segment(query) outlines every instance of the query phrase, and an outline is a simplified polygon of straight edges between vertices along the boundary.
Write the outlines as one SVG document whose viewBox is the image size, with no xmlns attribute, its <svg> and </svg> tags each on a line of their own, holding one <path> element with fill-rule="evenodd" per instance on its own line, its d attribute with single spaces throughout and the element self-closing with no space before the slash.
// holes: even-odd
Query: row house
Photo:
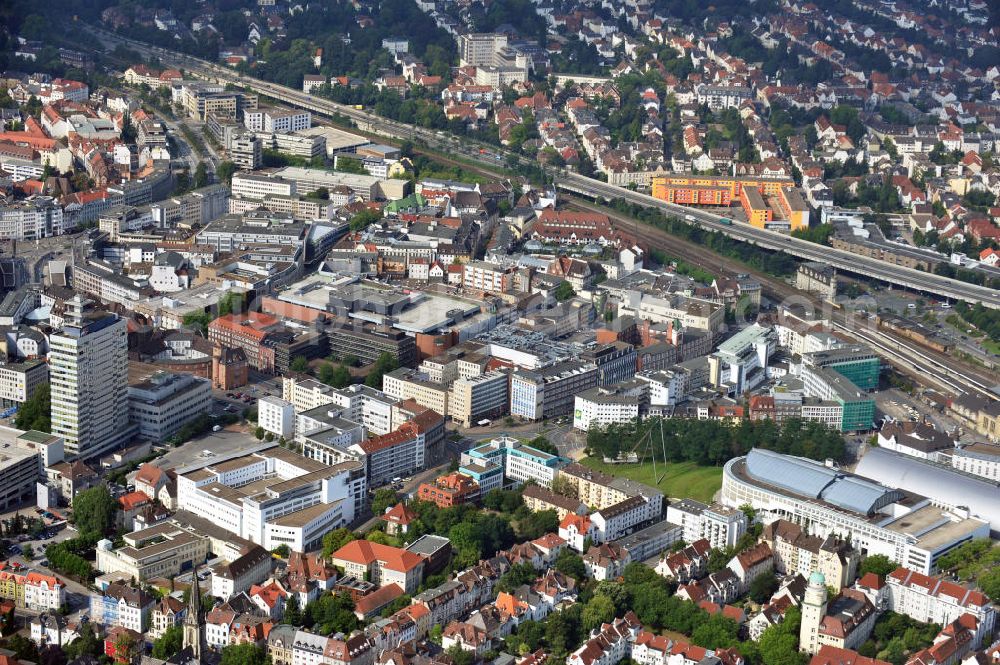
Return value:
<svg viewBox="0 0 1000 665">
<path fill-rule="evenodd" d="M 593 630 L 588 640 L 581 646 L 570 654 L 566 661 L 567 665 L 614 665 L 623 659 L 631 656 L 633 644 L 641 629 L 641 625 L 633 612 L 629 611 L 624 617 L 615 619 L 612 623 L 606 623 Z"/>
<path fill-rule="evenodd" d="M 656 565 L 655 572 L 663 577 L 676 580 L 681 583 L 686 583 L 703 576 L 707 570 L 708 559 L 711 549 L 711 545 L 707 539 L 702 538 L 676 552 L 664 556 Z"/>
<path fill-rule="evenodd" d="M 155 603 L 154 597 L 141 588 L 120 582 L 108 584 L 102 593 L 93 593 L 90 598 L 90 614 L 93 621 L 106 626 L 119 626 L 144 634 L 149 627 L 151 613 Z"/>
</svg>

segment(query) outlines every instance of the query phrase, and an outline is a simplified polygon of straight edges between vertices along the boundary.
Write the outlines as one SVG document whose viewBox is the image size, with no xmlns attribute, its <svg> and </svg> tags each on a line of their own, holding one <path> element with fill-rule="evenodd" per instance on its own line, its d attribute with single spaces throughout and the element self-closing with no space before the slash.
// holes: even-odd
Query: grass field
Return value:
<svg viewBox="0 0 1000 665">
<path fill-rule="evenodd" d="M 656 465 L 657 475 L 664 474 L 661 482 L 657 483 L 654 477 L 652 462 L 637 464 L 607 464 L 595 457 L 586 457 L 580 461 L 584 466 L 607 474 L 625 477 L 660 489 L 666 497 L 692 498 L 705 502 L 711 502 L 713 496 L 721 487 L 722 467 L 701 467 L 689 462 L 660 464 Z"/>
</svg>

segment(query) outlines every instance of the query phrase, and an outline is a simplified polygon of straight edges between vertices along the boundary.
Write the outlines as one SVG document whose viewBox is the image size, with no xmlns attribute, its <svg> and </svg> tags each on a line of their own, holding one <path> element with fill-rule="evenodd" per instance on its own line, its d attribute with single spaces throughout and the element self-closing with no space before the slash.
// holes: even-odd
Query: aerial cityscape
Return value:
<svg viewBox="0 0 1000 665">
<path fill-rule="evenodd" d="M 0 17 L 0 665 L 1000 665 L 1000 0 L 148 0 L 6 0 Z"/>
</svg>

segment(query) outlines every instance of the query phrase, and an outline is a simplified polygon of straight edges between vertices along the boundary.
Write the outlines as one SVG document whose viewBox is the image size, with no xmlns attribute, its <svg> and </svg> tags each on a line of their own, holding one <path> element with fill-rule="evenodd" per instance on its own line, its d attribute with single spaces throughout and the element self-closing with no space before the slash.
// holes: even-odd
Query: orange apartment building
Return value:
<svg viewBox="0 0 1000 665">
<path fill-rule="evenodd" d="M 678 175 L 653 177 L 652 196 L 666 202 L 684 205 L 729 206 L 738 201 L 747 214 L 749 223 L 761 229 L 775 222 L 774 211 L 765 203 L 764 196 L 773 198 L 791 230 L 807 227 L 809 218 L 808 207 L 791 179 L 779 178 L 726 177 L 686 175 Z"/>
</svg>

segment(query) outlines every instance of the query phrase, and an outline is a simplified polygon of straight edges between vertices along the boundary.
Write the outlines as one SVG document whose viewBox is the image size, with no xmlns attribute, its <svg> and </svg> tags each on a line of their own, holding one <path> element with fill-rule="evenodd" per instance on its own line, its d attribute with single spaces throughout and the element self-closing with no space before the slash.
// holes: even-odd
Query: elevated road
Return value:
<svg viewBox="0 0 1000 665">
<path fill-rule="evenodd" d="M 723 217 L 703 210 L 672 204 L 563 169 L 548 169 L 557 187 L 586 196 L 611 200 L 620 198 L 638 205 L 658 208 L 705 228 L 761 247 L 790 254 L 804 260 L 825 262 L 842 271 L 952 299 L 982 304 L 993 309 L 1000 309 L 1000 291 L 896 265 L 740 223 L 726 224 Z M 496 168 L 495 153 L 528 164 L 528 159 L 501 150 L 494 146 L 486 146 L 491 155 L 484 156 L 462 149 L 468 143 L 444 132 L 427 129 L 387 119 L 364 110 L 313 96 L 301 91 L 240 74 L 220 65 L 123 37 L 94 26 L 87 26 L 109 50 L 119 43 L 147 56 L 153 56 L 204 80 L 237 85 L 288 104 L 325 116 L 338 115 L 352 120 L 359 129 L 402 140 L 422 141 L 432 148 L 453 154 L 460 153 Z"/>
</svg>

